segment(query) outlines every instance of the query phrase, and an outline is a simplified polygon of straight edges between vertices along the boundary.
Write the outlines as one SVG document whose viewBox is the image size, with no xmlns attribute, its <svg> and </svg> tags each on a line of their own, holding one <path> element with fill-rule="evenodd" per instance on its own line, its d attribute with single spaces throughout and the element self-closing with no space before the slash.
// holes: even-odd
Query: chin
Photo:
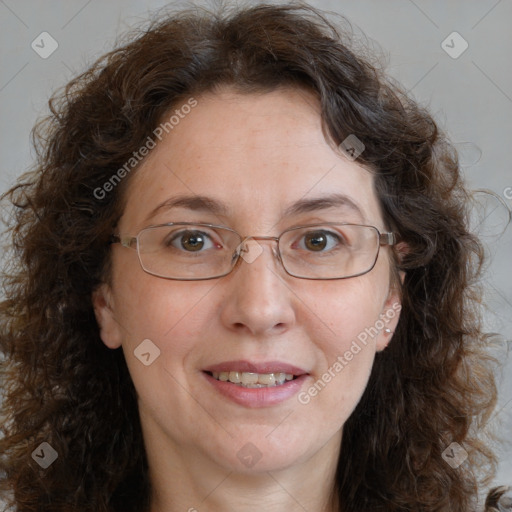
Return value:
<svg viewBox="0 0 512 512">
<path fill-rule="evenodd" d="M 272 434 L 268 426 L 262 435 L 238 436 L 230 442 L 228 447 L 219 447 L 221 453 L 217 453 L 214 457 L 215 461 L 225 467 L 225 469 L 236 473 L 249 474 L 254 474 L 285 470 L 309 459 L 315 452 L 321 448 L 325 441 L 315 447 L 312 440 L 308 443 L 306 428 L 301 432 L 292 433 L 288 432 L 284 435 Z"/>
</svg>

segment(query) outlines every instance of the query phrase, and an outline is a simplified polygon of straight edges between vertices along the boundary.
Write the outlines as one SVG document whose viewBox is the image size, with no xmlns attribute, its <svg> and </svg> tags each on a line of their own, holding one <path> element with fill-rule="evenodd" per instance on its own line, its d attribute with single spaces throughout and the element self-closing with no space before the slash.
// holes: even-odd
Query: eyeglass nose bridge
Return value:
<svg viewBox="0 0 512 512">
<path fill-rule="evenodd" d="M 277 247 L 272 252 L 282 266 L 283 264 L 279 247 L 279 237 L 267 236 L 245 236 L 239 244 L 234 254 L 234 258 L 236 255 L 235 265 L 239 264 L 240 260 L 242 259 L 248 263 L 251 263 L 257 259 L 262 253 L 263 249 L 256 241 L 259 240 L 268 240 L 277 242 Z M 255 241 L 257 246 L 251 250 L 248 246 L 251 241 Z"/>
</svg>

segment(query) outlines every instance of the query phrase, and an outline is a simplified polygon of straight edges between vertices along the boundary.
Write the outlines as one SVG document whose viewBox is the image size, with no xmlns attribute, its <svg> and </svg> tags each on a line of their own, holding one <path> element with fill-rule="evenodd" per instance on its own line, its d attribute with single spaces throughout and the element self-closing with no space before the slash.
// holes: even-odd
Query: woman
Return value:
<svg viewBox="0 0 512 512">
<path fill-rule="evenodd" d="M 52 117 L 39 127 L 39 161 L 36 169 L 6 195 L 15 206 L 12 228 L 14 255 L 5 278 L 6 298 L 1 307 L 5 394 L 2 448 L 3 486 L 19 511 L 142 511 L 213 510 L 407 511 L 474 510 L 478 479 L 490 474 L 495 456 L 474 434 L 484 425 L 495 403 L 495 383 L 477 313 L 478 290 L 474 288 L 481 261 L 481 245 L 466 229 L 467 198 L 453 149 L 430 116 L 387 79 L 379 69 L 349 49 L 342 34 L 318 12 L 308 7 L 263 5 L 220 14 L 190 11 L 172 15 L 100 60 L 51 101 Z"/>
</svg>

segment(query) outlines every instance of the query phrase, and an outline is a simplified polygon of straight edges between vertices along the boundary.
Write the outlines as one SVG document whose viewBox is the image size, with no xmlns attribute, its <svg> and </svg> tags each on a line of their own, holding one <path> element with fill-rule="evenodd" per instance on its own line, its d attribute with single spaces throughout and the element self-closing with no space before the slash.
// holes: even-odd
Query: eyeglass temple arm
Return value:
<svg viewBox="0 0 512 512">
<path fill-rule="evenodd" d="M 129 248 L 133 247 L 134 243 L 136 243 L 137 239 L 136 237 L 129 237 L 131 236 L 121 238 L 119 235 L 112 235 L 109 242 L 111 244 L 119 243 L 125 247 Z"/>
<path fill-rule="evenodd" d="M 388 232 L 386 233 L 380 233 L 379 236 L 379 241 L 380 245 L 387 245 L 392 246 L 397 243 L 397 238 L 394 232 Z"/>
</svg>

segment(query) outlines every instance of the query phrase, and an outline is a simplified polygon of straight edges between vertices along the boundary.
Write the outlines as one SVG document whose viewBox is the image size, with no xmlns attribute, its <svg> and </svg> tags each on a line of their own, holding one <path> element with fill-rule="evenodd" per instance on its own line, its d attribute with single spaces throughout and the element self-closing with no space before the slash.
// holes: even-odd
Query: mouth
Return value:
<svg viewBox="0 0 512 512">
<path fill-rule="evenodd" d="M 286 389 L 298 389 L 309 375 L 307 371 L 297 366 L 280 361 L 252 362 L 245 360 L 240 360 L 216 364 L 203 369 L 204 373 L 212 383 L 216 384 L 219 389 L 236 394 L 258 393 L 260 397 L 262 393 L 277 394 Z"/>
<path fill-rule="evenodd" d="M 286 383 L 285 382 L 294 380 L 300 376 L 289 373 L 277 372 L 265 373 L 247 372 L 234 370 L 236 371 L 207 371 L 206 373 L 218 381 L 228 382 L 244 388 L 267 388 L 281 386 Z"/>
<path fill-rule="evenodd" d="M 302 368 L 280 361 L 272 361 L 255 363 L 247 360 L 240 360 L 216 364 L 203 369 L 202 372 L 214 391 L 230 401 L 248 408 L 263 408 L 276 406 L 293 398 L 302 389 L 310 374 Z"/>
</svg>

